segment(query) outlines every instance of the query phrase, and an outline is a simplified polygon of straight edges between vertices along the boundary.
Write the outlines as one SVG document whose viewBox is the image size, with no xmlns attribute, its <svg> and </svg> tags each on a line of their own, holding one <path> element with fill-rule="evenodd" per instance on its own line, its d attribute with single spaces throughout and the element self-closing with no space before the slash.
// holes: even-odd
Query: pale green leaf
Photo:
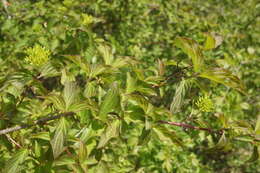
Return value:
<svg viewBox="0 0 260 173">
<path fill-rule="evenodd" d="M 101 44 L 98 46 L 98 50 L 101 54 L 103 58 L 106 65 L 111 65 L 113 62 L 114 58 L 112 54 L 112 50 L 111 49 L 108 45 Z"/>
<path fill-rule="evenodd" d="M 72 82 L 66 82 L 64 87 L 63 96 L 66 106 L 66 110 L 68 110 L 71 105 L 75 102 L 78 95 L 78 89 L 76 85 L 76 83 Z"/>
<path fill-rule="evenodd" d="M 54 107 L 59 110 L 63 111 L 66 110 L 66 105 L 64 99 L 60 96 L 56 94 L 52 93 L 51 94 L 45 97 L 42 98 L 45 98 L 48 102 L 53 103 Z"/>
<path fill-rule="evenodd" d="M 33 138 L 40 139 L 48 141 L 50 140 L 50 136 L 49 132 L 39 132 L 39 133 L 31 135 L 30 137 Z"/>
<path fill-rule="evenodd" d="M 106 129 L 102 134 L 100 138 L 99 144 L 98 144 L 97 148 L 101 148 L 105 146 L 111 138 L 117 137 L 119 135 L 120 125 L 120 120 L 115 120 L 110 124 L 108 124 L 108 127 Z"/>
<path fill-rule="evenodd" d="M 64 68 L 61 73 L 62 74 L 61 77 L 61 84 L 65 85 L 67 83 L 75 81 L 75 76 L 69 72 L 68 73 L 67 69 Z"/>
<path fill-rule="evenodd" d="M 11 159 L 6 162 L 4 172 L 7 173 L 15 173 L 20 172 L 21 167 L 22 169 L 22 164 L 25 160 L 29 153 L 30 152 L 26 149 L 20 149 Z"/>
<path fill-rule="evenodd" d="M 96 96 L 97 92 L 97 85 L 95 81 L 89 81 L 91 82 L 87 82 L 84 92 L 84 96 L 88 98 L 95 96 Z"/>
<path fill-rule="evenodd" d="M 176 112 L 180 111 L 181 106 L 182 106 L 184 99 L 184 97 L 192 82 L 192 80 L 182 80 L 178 85 L 176 89 L 175 94 L 172 101 L 170 108 L 170 110 L 172 113 L 176 113 Z"/>
<path fill-rule="evenodd" d="M 79 112 L 85 110 L 92 109 L 92 106 L 86 101 L 83 101 L 79 102 L 73 103 L 68 107 L 68 111 L 75 112 Z"/>
<path fill-rule="evenodd" d="M 44 78 L 48 77 L 52 77 L 57 76 L 60 74 L 50 62 L 48 62 L 48 63 L 42 66 L 40 70 L 40 74 L 39 78 L 42 77 L 46 77 Z"/>
<path fill-rule="evenodd" d="M 211 69 L 204 71 L 200 74 L 199 75 L 200 77 L 209 79 L 215 82 L 220 83 L 237 90 L 245 94 L 246 94 L 244 85 L 243 85 L 241 81 L 238 77 L 234 75 L 229 71 L 225 69 L 219 68 L 215 68 Z"/>
<path fill-rule="evenodd" d="M 65 118 L 63 116 L 59 121 L 58 125 L 55 130 L 54 136 L 51 140 L 51 142 L 50 140 L 53 152 L 53 155 L 55 159 L 62 153 L 64 149 L 64 145 L 67 133 L 68 128 L 68 124 Z"/>
<path fill-rule="evenodd" d="M 135 91 L 136 89 L 136 82 L 137 82 L 135 78 L 130 75 L 132 74 L 128 73 L 127 74 L 126 89 L 126 93 L 129 94 Z"/>
<path fill-rule="evenodd" d="M 160 141 L 162 142 L 173 143 L 178 145 L 181 146 L 183 145 L 181 139 L 178 137 L 177 136 L 173 131 L 169 131 L 166 127 L 162 126 L 157 126 L 152 129 L 155 133 Z"/>
</svg>

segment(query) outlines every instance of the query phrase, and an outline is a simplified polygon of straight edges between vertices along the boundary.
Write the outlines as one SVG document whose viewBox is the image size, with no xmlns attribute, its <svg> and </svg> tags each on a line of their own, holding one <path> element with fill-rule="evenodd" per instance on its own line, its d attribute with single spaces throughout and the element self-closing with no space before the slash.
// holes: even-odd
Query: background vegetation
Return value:
<svg viewBox="0 0 260 173">
<path fill-rule="evenodd" d="M 259 93 L 260 77 L 260 64 L 259 60 L 260 50 L 260 3 L 256 0 L 207 0 L 156 0 L 63 0 L 2 0 L 0 6 L 0 162 L 0 170 L 5 173 L 28 172 L 46 173 L 51 172 L 91 172 L 101 173 L 110 172 L 164 173 L 169 172 L 225 172 L 244 173 L 260 172 L 259 156 L 260 132 L 260 97 Z"/>
</svg>

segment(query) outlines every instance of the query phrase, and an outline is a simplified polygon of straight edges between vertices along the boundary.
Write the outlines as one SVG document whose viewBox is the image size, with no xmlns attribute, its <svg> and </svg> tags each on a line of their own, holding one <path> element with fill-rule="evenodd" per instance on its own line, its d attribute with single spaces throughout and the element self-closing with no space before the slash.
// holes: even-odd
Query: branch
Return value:
<svg viewBox="0 0 260 173">
<path fill-rule="evenodd" d="M 10 135 L 6 134 L 5 135 L 9 141 L 19 148 L 22 148 L 22 146 L 13 139 L 12 139 Z"/>
<path fill-rule="evenodd" d="M 158 120 L 158 123 L 165 124 L 167 124 L 181 127 L 186 128 L 194 129 L 196 130 L 200 130 L 207 131 L 211 133 L 215 133 L 222 134 L 224 129 L 218 130 L 214 130 L 210 128 L 206 128 L 194 126 L 188 124 L 175 122 L 172 122 L 160 120 L 159 122 Z"/>
<path fill-rule="evenodd" d="M 68 113 L 63 113 L 53 116 L 51 116 L 45 117 L 35 121 L 34 122 L 33 124 L 26 124 L 15 126 L 13 127 L 0 130 L 0 135 L 6 134 L 12 132 L 27 128 L 29 128 L 29 127 L 37 125 L 46 123 L 47 122 L 53 120 L 61 118 L 59 117 L 70 116 L 74 114 L 73 112 L 66 112 Z"/>
</svg>

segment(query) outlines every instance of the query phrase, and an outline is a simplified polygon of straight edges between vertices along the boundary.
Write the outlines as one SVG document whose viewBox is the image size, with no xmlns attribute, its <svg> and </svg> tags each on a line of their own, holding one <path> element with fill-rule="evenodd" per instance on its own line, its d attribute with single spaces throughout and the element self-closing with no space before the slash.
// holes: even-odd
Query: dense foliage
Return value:
<svg viewBox="0 0 260 173">
<path fill-rule="evenodd" d="M 67 173 L 72 172 L 122 173 L 129 172 L 145 173 L 188 172 L 242 172 L 260 172 L 259 150 L 260 138 L 260 116 L 259 112 L 260 102 L 259 88 L 260 82 L 260 64 L 259 60 L 260 50 L 260 3 L 256 0 L 224 0 L 220 1 L 210 0 L 206 1 L 202 0 L 113 0 L 2 0 L 0 7 L 0 152 L 0 171 L 5 173 L 28 172 L 44 173 L 51 172 Z"/>
</svg>

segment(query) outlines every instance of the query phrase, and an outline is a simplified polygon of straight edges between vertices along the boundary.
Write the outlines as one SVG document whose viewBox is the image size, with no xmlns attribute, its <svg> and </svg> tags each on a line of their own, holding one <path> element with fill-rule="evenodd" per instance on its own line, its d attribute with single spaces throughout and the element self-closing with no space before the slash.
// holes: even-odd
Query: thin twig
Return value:
<svg viewBox="0 0 260 173">
<path fill-rule="evenodd" d="M 214 130 L 210 128 L 205 128 L 201 127 L 193 126 L 189 124 L 182 123 L 176 122 L 172 122 L 166 121 L 160 120 L 162 121 L 158 121 L 158 123 L 167 124 L 181 127 L 186 128 L 188 128 L 198 130 L 209 131 L 207 132 L 214 133 L 223 134 L 223 130 L 225 129 L 218 130 Z"/>
<path fill-rule="evenodd" d="M 9 141 L 19 148 L 22 148 L 22 146 L 13 139 L 11 137 L 9 134 L 5 134 L 5 135 Z"/>
<path fill-rule="evenodd" d="M 59 119 L 60 117 L 69 116 L 73 115 L 75 113 L 71 112 L 66 112 L 68 113 L 62 113 L 58 115 L 45 117 L 35 121 L 34 122 L 33 124 L 25 124 L 12 127 L 0 130 L 0 135 L 6 134 L 12 132 L 27 128 L 29 128 L 29 127 L 41 124 L 43 124 L 51 120 Z"/>
</svg>

